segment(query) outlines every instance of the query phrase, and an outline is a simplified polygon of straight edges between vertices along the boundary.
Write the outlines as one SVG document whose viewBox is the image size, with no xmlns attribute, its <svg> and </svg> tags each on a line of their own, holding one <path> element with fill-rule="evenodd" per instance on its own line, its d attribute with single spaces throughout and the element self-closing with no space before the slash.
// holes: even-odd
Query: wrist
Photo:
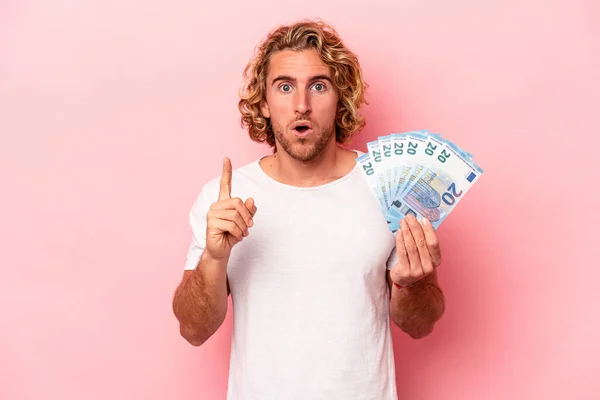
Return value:
<svg viewBox="0 0 600 400">
<path fill-rule="evenodd" d="M 206 289 L 211 288 L 215 288 L 226 287 L 227 281 L 227 272 L 228 256 L 221 258 L 214 258 L 208 251 L 204 251 L 196 268 L 195 273 L 200 276 L 204 283 Z"/>
<path fill-rule="evenodd" d="M 205 262 L 213 264 L 219 264 L 223 263 L 227 264 L 230 254 L 230 252 L 226 252 L 224 255 L 220 256 L 215 256 L 207 249 L 206 248 L 201 257 Z"/>
<path fill-rule="evenodd" d="M 225 277 L 229 258 L 229 253 L 221 257 L 216 257 L 209 252 L 210 251 L 205 250 L 201 256 L 200 261 L 197 266 L 196 271 L 201 270 L 202 272 L 214 277 L 220 276 Z"/>
<path fill-rule="evenodd" d="M 405 286 L 400 285 L 395 282 L 393 282 L 393 284 L 397 290 L 405 290 L 418 289 L 423 287 L 426 286 L 426 281 L 425 279 L 421 279 L 416 281 L 409 285 Z"/>
</svg>

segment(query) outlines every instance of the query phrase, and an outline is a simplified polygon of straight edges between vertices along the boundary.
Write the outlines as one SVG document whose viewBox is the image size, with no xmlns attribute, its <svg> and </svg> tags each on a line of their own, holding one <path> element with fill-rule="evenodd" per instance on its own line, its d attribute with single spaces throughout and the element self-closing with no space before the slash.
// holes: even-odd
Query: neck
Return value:
<svg viewBox="0 0 600 400">
<path fill-rule="evenodd" d="M 334 135 L 332 140 L 323 150 L 323 151 L 312 160 L 306 162 L 294 159 L 288 154 L 280 149 L 273 156 L 269 157 L 267 163 L 267 169 L 273 178 L 285 184 L 296 186 L 306 187 L 322 185 L 337 179 L 344 175 L 348 171 L 344 171 L 343 154 L 344 150 L 338 147 Z"/>
</svg>

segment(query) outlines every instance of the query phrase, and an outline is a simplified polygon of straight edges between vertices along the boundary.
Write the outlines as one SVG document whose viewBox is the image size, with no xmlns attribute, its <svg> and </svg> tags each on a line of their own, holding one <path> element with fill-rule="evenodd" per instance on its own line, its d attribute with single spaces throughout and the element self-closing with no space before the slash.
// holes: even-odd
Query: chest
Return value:
<svg viewBox="0 0 600 400">
<path fill-rule="evenodd" d="M 254 195 L 258 210 L 248 237 L 234 247 L 228 266 L 228 276 L 232 287 L 249 284 L 266 286 L 273 284 L 283 285 L 289 283 L 311 285 L 317 282 L 344 279 L 357 282 L 364 282 L 373 279 L 380 281 L 385 274 L 387 260 L 394 246 L 394 237 L 389 231 L 376 201 L 370 192 L 352 186 L 346 189 L 318 192 L 285 192 L 264 196 Z"/>
</svg>

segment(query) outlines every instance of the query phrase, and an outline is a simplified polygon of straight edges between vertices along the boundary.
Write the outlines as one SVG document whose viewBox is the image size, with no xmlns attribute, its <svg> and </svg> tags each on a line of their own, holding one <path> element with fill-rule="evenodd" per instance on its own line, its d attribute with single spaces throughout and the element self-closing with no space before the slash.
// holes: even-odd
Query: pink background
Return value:
<svg viewBox="0 0 600 400">
<path fill-rule="evenodd" d="M 34 399 L 224 399 L 228 369 L 231 312 L 222 328 L 202 347 L 194 348 L 181 339 L 171 308 L 172 295 L 182 273 L 190 232 L 187 220 L 189 209 L 203 182 L 219 174 L 223 155 L 229 156 L 238 167 L 266 153 L 267 148 L 252 143 L 240 127 L 236 101 L 242 70 L 256 45 L 274 25 L 317 15 L 332 23 L 360 58 L 369 85 L 366 130 L 353 144 L 364 151 L 366 141 L 391 132 L 424 129 L 439 132 L 474 154 L 486 173 L 438 232 L 445 257 L 439 276 L 447 298 L 447 311 L 431 336 L 414 342 L 394 327 L 398 385 L 401 399 L 600 399 L 596 362 L 600 355 L 598 313 L 600 267 L 597 244 L 599 167 L 591 161 L 598 152 L 600 88 L 600 4 L 596 1 L 392 1 L 353 5 L 347 1 L 312 0 L 287 6 L 276 0 L 245 2 L 152 1 L 112 0 L 64 1 L 4 0 L 0 5 L 0 181 L 2 185 L 0 237 L 2 259 L 0 283 L 0 400 Z"/>
</svg>

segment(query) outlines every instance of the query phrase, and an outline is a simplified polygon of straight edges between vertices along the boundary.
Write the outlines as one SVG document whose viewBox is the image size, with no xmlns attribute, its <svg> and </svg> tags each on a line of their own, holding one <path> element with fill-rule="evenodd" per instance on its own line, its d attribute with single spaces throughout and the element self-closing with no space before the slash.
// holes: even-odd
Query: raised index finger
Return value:
<svg viewBox="0 0 600 400">
<path fill-rule="evenodd" d="M 226 157 L 223 162 L 223 170 L 221 178 L 220 185 L 219 200 L 222 200 L 231 198 L 231 190 L 232 168 L 231 161 Z"/>
</svg>

